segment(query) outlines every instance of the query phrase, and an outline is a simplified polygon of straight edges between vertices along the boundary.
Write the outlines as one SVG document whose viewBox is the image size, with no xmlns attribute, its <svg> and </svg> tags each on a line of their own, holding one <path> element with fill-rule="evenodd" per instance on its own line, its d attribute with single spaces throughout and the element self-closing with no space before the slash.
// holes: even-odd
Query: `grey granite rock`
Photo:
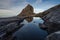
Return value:
<svg viewBox="0 0 60 40">
<path fill-rule="evenodd" d="M 60 4 L 50 9 L 48 10 L 50 10 L 48 14 L 43 17 L 44 22 L 45 21 L 43 25 L 45 25 L 46 28 L 47 26 L 47 31 L 50 33 L 56 32 L 56 31 L 60 30 Z"/>
<path fill-rule="evenodd" d="M 58 32 L 55 32 L 47 36 L 46 40 L 60 40 L 60 31 L 56 31 Z"/>
</svg>

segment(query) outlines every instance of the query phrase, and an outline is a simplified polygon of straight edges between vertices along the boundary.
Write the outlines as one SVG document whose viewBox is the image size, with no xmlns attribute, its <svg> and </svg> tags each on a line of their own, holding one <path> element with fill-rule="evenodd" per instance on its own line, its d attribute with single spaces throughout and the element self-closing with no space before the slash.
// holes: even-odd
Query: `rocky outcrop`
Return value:
<svg viewBox="0 0 60 40">
<path fill-rule="evenodd" d="M 43 19 L 49 19 L 51 18 L 56 20 L 54 21 L 58 21 L 55 19 L 60 19 L 57 17 L 60 17 L 60 5 L 56 5 L 58 6 L 53 7 L 46 11 L 48 12 L 47 15 L 44 16 Z M 53 17 L 55 18 L 52 18 Z M 51 21 L 52 20 L 50 20 L 50 21 Z"/>
<path fill-rule="evenodd" d="M 34 10 L 32 6 L 28 4 L 22 11 L 18 16 L 20 17 L 24 17 L 34 15 L 33 10 L 34 12 Z M 25 19 L 30 22 L 30 20 L 31 22 L 33 18 L 32 17 L 30 18 Z"/>
<path fill-rule="evenodd" d="M 33 15 L 33 12 L 34 10 L 32 6 L 28 4 L 22 11 L 18 16 L 28 16 Z"/>
<path fill-rule="evenodd" d="M 49 28 L 47 29 L 49 33 L 52 33 L 56 31 L 60 30 L 60 4 L 56 6 L 51 8 L 48 10 L 47 9 L 48 14 L 42 17 L 45 22 L 44 23 L 45 26 Z"/>
<path fill-rule="evenodd" d="M 9 38 L 8 36 L 13 34 L 16 30 L 20 29 L 24 24 L 20 24 L 22 21 L 23 23 L 24 18 L 11 17 L 9 18 L 0 18 L 0 40 L 3 40 L 1 39 L 6 40 L 6 37 Z"/>
<path fill-rule="evenodd" d="M 39 14 L 35 14 L 35 17 L 42 17 L 42 13 L 37 13 Z"/>
<path fill-rule="evenodd" d="M 50 13 L 60 8 L 60 4 L 58 5 L 53 7 L 43 12 L 36 14 L 37 17 L 41 17 L 41 18 Z"/>
<path fill-rule="evenodd" d="M 55 32 L 47 36 L 46 40 L 60 40 L 60 31 L 56 31 L 58 32 Z"/>
<path fill-rule="evenodd" d="M 17 16 L 15 17 L 10 17 L 4 18 L 0 18 L 0 26 L 3 26 L 13 22 L 17 22 L 17 21 L 21 22 L 25 19 L 26 18 L 18 18 Z M 22 20 L 22 21 L 21 21 L 21 20 Z"/>
</svg>

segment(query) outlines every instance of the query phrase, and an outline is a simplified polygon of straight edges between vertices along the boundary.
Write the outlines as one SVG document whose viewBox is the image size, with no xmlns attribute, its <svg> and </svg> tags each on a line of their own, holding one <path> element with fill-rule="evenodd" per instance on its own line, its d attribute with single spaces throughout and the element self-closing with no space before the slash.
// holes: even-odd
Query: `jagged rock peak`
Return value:
<svg viewBox="0 0 60 40">
<path fill-rule="evenodd" d="M 34 8 L 29 4 L 25 7 L 28 8 Z"/>
<path fill-rule="evenodd" d="M 24 17 L 34 15 L 34 9 L 33 8 L 29 3 L 22 11 L 18 16 L 19 17 Z M 26 20 L 30 21 L 31 20 L 32 22 L 32 18 L 28 19 L 30 18 L 26 19 Z"/>
<path fill-rule="evenodd" d="M 34 14 L 33 11 L 35 10 L 33 8 L 29 3 L 22 11 L 18 16 L 28 16 Z"/>
</svg>

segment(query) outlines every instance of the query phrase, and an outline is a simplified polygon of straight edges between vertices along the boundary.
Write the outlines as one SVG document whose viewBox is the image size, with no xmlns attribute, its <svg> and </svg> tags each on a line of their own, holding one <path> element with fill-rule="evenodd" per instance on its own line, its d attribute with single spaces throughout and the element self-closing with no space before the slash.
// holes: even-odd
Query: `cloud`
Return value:
<svg viewBox="0 0 60 40">
<path fill-rule="evenodd" d="M 41 12 L 55 5 L 56 4 L 60 3 L 60 1 L 54 0 L 27 0 L 29 1 L 25 0 L 0 0 L 0 16 L 4 15 L 3 16 L 5 15 L 8 16 L 18 15 L 18 13 L 20 13 L 24 7 L 28 4 L 32 5 L 34 8 L 34 12 L 39 13 L 37 12 Z M 47 4 L 48 4 L 48 5 L 47 6 Z M 11 15 L 11 14 L 12 14 L 13 15 Z"/>
<path fill-rule="evenodd" d="M 0 16 L 10 16 L 18 15 L 27 4 L 32 4 L 26 1 L 28 0 L 1 0 L 0 1 Z M 38 4 L 42 1 L 40 0 L 34 0 L 33 2 L 34 4 L 31 5 Z M 35 10 L 35 11 L 39 12 L 36 10 Z M 30 1 L 32 0 L 29 0 Z M 35 1 L 36 2 L 34 2 L 34 1 Z M 13 15 L 11 15 L 11 14 L 12 14 Z"/>
<path fill-rule="evenodd" d="M 43 2 L 41 1 L 43 0 L 37 0 L 36 3 L 37 5 Z"/>
<path fill-rule="evenodd" d="M 30 4 L 33 2 L 29 3 L 31 2 L 27 2 L 27 0 L 0 0 L 0 9 L 7 9 L 18 6 L 24 7 L 23 6 L 27 4 L 35 5 L 34 4 L 36 5 L 40 4 L 42 1 L 43 0 L 34 0 L 33 3 L 33 4 Z M 30 1 L 32 0 L 28 0 Z"/>
<path fill-rule="evenodd" d="M 19 6 L 20 5 L 21 6 L 24 2 L 25 4 L 26 0 L 0 0 L 0 9 L 8 9 L 15 6 Z"/>
<path fill-rule="evenodd" d="M 9 0 L 0 0 L 0 9 L 5 8 L 5 7 L 8 8 L 10 4 Z"/>
<path fill-rule="evenodd" d="M 14 11 L 10 10 L 0 9 L 0 17 L 6 17 L 15 16 L 16 14 Z M 11 16 L 11 14 L 12 14 L 12 15 Z"/>
<path fill-rule="evenodd" d="M 41 0 L 26 0 L 27 2 L 28 3 L 32 5 L 37 5 L 41 3 L 43 1 Z"/>
<path fill-rule="evenodd" d="M 45 11 L 42 9 L 34 9 L 34 13 L 39 13 Z"/>
<path fill-rule="evenodd" d="M 26 5 L 27 4 L 26 0 L 0 0 L 0 17 L 6 17 L 18 15 Z M 11 14 L 12 14 L 12 15 L 11 16 Z"/>
<path fill-rule="evenodd" d="M 0 17 L 6 17 L 17 16 L 22 10 L 25 6 L 21 7 L 23 6 L 16 6 L 18 7 L 14 7 L 10 9 L 0 9 Z"/>
</svg>

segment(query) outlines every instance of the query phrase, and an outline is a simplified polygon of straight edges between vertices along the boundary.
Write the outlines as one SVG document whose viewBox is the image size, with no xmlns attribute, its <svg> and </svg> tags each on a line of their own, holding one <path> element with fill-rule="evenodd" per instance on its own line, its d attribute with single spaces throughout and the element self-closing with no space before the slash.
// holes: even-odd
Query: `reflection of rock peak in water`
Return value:
<svg viewBox="0 0 60 40">
<path fill-rule="evenodd" d="M 34 11 L 32 6 L 28 4 L 22 11 L 18 16 L 21 17 L 29 16 L 34 15 L 33 11 Z M 29 22 L 32 21 L 33 18 L 32 17 L 30 18 L 25 19 Z"/>
</svg>

